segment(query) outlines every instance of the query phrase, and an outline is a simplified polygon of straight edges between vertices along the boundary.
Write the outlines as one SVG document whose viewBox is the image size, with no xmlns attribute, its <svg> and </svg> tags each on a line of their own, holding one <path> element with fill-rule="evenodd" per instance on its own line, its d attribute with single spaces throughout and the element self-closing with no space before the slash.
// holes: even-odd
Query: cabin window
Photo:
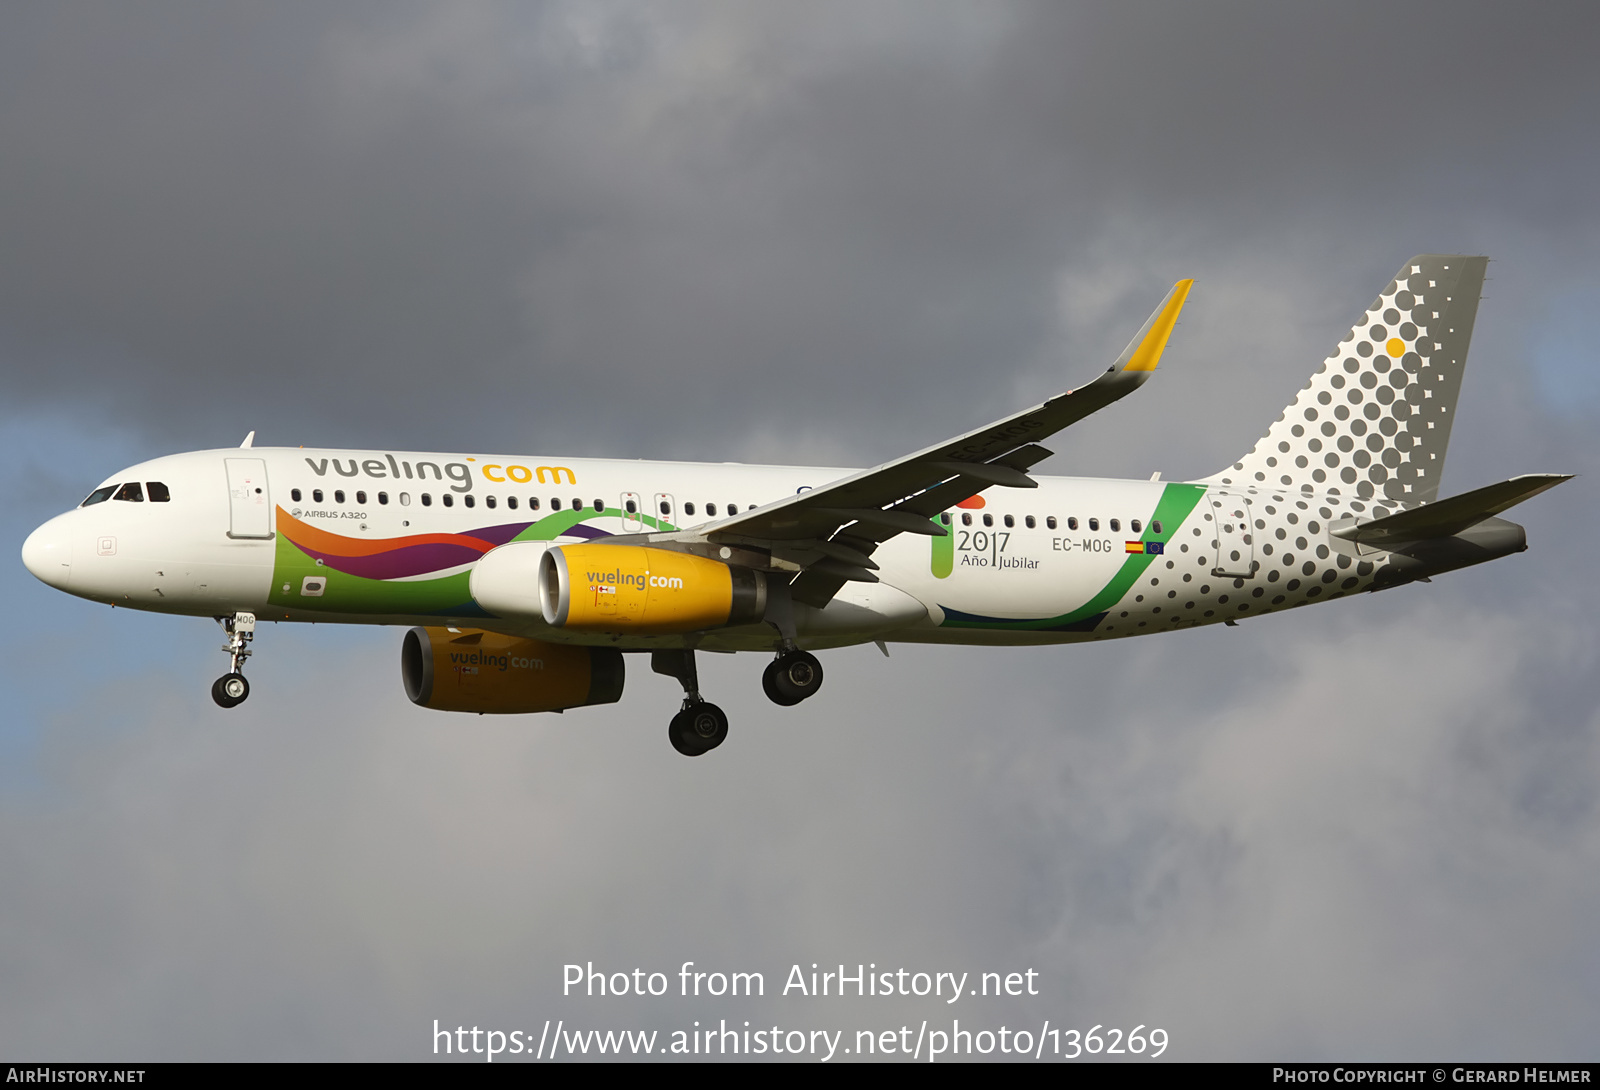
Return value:
<svg viewBox="0 0 1600 1090">
<path fill-rule="evenodd" d="M 364 506 L 367 504 L 367 495 L 364 490 L 356 492 L 356 504 Z"/>
<path fill-rule="evenodd" d="M 986 527 L 992 527 L 994 523 L 992 514 L 986 513 L 982 516 L 983 525 Z"/>
<path fill-rule="evenodd" d="M 556 497 L 552 497 L 550 504 L 552 511 L 558 511 L 562 509 L 561 500 Z"/>
<path fill-rule="evenodd" d="M 972 517 L 970 513 L 964 512 L 961 517 L 962 525 L 967 526 L 972 526 Z"/>
<path fill-rule="evenodd" d="M 1130 527 L 1132 532 L 1136 534 L 1141 533 L 1141 520 L 1135 519 L 1130 521 Z"/>
<path fill-rule="evenodd" d="M 446 507 L 453 507 L 454 503 L 454 499 L 453 495 L 447 492 L 441 496 L 442 503 Z"/>
<path fill-rule="evenodd" d="M 345 501 L 345 494 L 343 490 L 335 490 L 334 495 L 334 499 L 336 503 L 343 504 Z"/>
<path fill-rule="evenodd" d="M 1078 530 L 1079 526 L 1078 519 L 1074 516 L 1068 518 L 1067 523 L 1068 529 L 1074 531 Z"/>
<path fill-rule="evenodd" d="M 1120 523 L 1118 519 L 1114 518 L 1109 520 L 1109 529 L 1113 532 L 1120 532 Z"/>
<path fill-rule="evenodd" d="M 708 516 L 716 516 L 717 512 L 717 505 L 714 503 L 708 503 L 706 506 L 706 512 Z"/>
<path fill-rule="evenodd" d="M 323 502 L 323 493 L 321 489 L 314 489 L 312 493 L 313 502 L 319 504 Z"/>
<path fill-rule="evenodd" d="M 298 488 L 291 489 L 291 498 L 293 502 L 301 502 L 302 498 L 302 491 Z"/>
<path fill-rule="evenodd" d="M 528 503 L 529 509 L 532 511 L 537 511 L 540 509 L 541 503 L 540 499 L 536 497 L 530 497 Z"/>
<path fill-rule="evenodd" d="M 637 502 L 633 499 L 629 499 L 625 501 L 625 509 L 628 514 L 637 514 Z"/>
<path fill-rule="evenodd" d="M 432 502 L 431 494 L 427 493 L 423 493 L 420 497 L 422 506 L 431 506 Z"/>
<path fill-rule="evenodd" d="M 470 494 L 463 496 L 464 505 L 469 508 L 475 507 L 475 497 Z"/>
<path fill-rule="evenodd" d="M 1004 526 L 1008 528 L 1013 528 L 1015 524 L 1014 515 L 1008 514 L 1003 517 Z"/>
<path fill-rule="evenodd" d="M 952 520 L 951 515 L 947 512 L 943 512 L 939 517 L 942 524 L 947 526 L 951 524 Z"/>
<path fill-rule="evenodd" d="M 1036 528 L 1036 521 L 1034 516 L 1030 515 L 1025 517 L 1025 527 L 1031 529 Z"/>
<path fill-rule="evenodd" d="M 1163 533 L 1161 520 L 1154 520 L 1151 524 L 1151 532 L 1158 535 Z"/>
<path fill-rule="evenodd" d="M 389 496 L 387 492 L 379 492 L 377 495 L 377 500 L 380 505 L 387 505 L 389 502 Z"/>
<path fill-rule="evenodd" d="M 507 497 L 507 503 L 508 509 L 515 510 L 518 506 L 518 501 L 515 496 Z"/>
<path fill-rule="evenodd" d="M 95 490 L 86 498 L 80 506 L 84 507 L 103 502 L 109 499 L 119 486 L 116 485 L 108 485 Z"/>
<path fill-rule="evenodd" d="M 493 510 L 497 504 L 496 497 L 491 495 L 485 497 L 485 506 Z"/>
<path fill-rule="evenodd" d="M 1058 527 L 1057 517 L 1053 516 L 1048 516 L 1046 520 L 1046 527 L 1051 530 L 1056 530 Z"/>
<path fill-rule="evenodd" d="M 604 502 L 600 499 L 595 499 L 593 502 L 593 509 L 598 513 L 603 513 L 604 509 Z"/>
<path fill-rule="evenodd" d="M 1092 531 L 1099 531 L 1099 519 L 1092 517 L 1088 521 L 1088 528 Z"/>
<path fill-rule="evenodd" d="M 671 511 L 671 507 L 668 501 L 662 500 L 659 504 L 659 510 L 661 515 L 670 515 Z"/>
<path fill-rule="evenodd" d="M 410 493 L 403 492 L 399 494 L 399 503 L 403 506 L 409 506 L 411 501 Z"/>
<path fill-rule="evenodd" d="M 572 510 L 576 511 L 583 508 L 584 504 L 581 498 L 574 498 L 571 503 Z"/>
</svg>

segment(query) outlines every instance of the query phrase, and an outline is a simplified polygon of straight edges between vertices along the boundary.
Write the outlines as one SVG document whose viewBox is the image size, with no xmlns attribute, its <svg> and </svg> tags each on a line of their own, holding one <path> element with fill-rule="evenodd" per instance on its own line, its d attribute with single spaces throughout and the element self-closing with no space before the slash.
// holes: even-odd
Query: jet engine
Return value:
<svg viewBox="0 0 1600 1090">
<path fill-rule="evenodd" d="M 614 649 L 563 645 L 475 630 L 457 631 L 440 627 L 418 627 L 407 631 L 402 648 L 402 678 L 408 698 L 417 705 L 438 710 L 486 713 L 526 713 L 551 711 L 619 701 L 623 689 L 625 672 L 621 653 Z"/>
<path fill-rule="evenodd" d="M 552 626 L 578 631 L 644 633 L 679 633 L 754 622 L 762 618 L 766 604 L 766 584 L 763 574 L 694 555 L 649 547 L 593 544 L 560 546 L 549 550 L 541 557 L 538 581 L 543 619 Z"/>
</svg>

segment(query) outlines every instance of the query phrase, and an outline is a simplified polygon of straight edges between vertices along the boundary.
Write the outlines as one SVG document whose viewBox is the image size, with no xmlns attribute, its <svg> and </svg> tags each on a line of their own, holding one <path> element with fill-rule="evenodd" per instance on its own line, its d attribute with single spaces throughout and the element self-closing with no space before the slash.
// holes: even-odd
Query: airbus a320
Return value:
<svg viewBox="0 0 1600 1090">
<path fill-rule="evenodd" d="M 1031 471 L 1050 454 L 1043 440 L 1134 391 L 1154 374 L 1193 281 L 1178 282 L 1112 366 L 1084 385 L 979 429 L 867 470 L 252 446 L 165 456 L 115 472 L 75 508 L 38 527 L 21 550 L 26 567 L 49 586 L 118 607 L 215 618 L 226 632 L 229 669 L 211 689 L 218 706 L 237 707 L 250 693 L 244 670 L 259 621 L 408 625 L 399 654 L 405 694 L 423 708 L 472 713 L 556 712 L 620 700 L 629 657 L 681 682 L 685 697 L 667 732 L 678 752 L 698 757 L 725 741 L 728 717 L 699 692 L 697 650 L 767 654 L 762 686 L 773 703 L 789 707 L 818 694 L 824 673 L 815 651 L 868 642 L 1023 645 L 1116 639 L 1242 619 L 1408 583 L 1526 549 L 1524 528 L 1497 515 L 1569 477 L 1529 474 L 1440 500 L 1439 483 L 1488 259 L 1424 254 L 1406 262 L 1253 449 L 1215 475 L 1185 482 L 1047 477 Z"/>
</svg>

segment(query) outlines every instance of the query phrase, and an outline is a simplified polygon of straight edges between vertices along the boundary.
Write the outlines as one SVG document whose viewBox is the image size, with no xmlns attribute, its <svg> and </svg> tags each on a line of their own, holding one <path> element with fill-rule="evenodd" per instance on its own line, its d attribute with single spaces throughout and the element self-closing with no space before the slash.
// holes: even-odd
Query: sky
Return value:
<svg viewBox="0 0 1600 1090">
<path fill-rule="evenodd" d="M 1405 259 L 1418 252 L 1492 257 L 1444 479 L 1449 494 L 1531 471 L 1580 475 L 1517 510 L 1529 552 L 1382 594 L 1161 638 L 1053 648 L 855 648 L 826 652 L 824 691 L 792 710 L 764 700 L 757 657 L 702 656 L 702 687 L 733 720 L 726 746 L 690 762 L 665 743 L 677 684 L 635 669 L 621 704 L 548 717 L 476 718 L 415 709 L 398 684 L 398 629 L 266 626 L 256 640 L 250 701 L 223 713 L 207 692 L 225 664 L 213 622 L 112 610 L 51 591 L 13 560 L 0 574 L 12 621 L 0 642 L 0 1055 L 13 1059 L 433 1059 L 440 1027 L 689 1030 L 695 1023 L 856 1030 L 1161 1027 L 1172 1059 L 1593 1060 L 1600 1001 L 1600 586 L 1585 576 L 1600 417 L 1593 316 L 1600 308 L 1596 13 L 1584 4 L 854 3 L 53 4 L 0 10 L 0 524 L 12 544 L 126 464 L 170 452 L 257 443 L 854 466 L 877 464 L 1041 400 L 1103 370 L 1178 278 L 1197 282 L 1154 381 L 1054 440 L 1044 474 L 1195 479 L 1246 452 Z M 791 966 L 1035 974 L 1037 994 L 960 999 L 782 995 Z M 669 977 L 661 997 L 562 995 L 566 965 Z M 679 995 L 681 965 L 763 973 L 763 997 Z"/>
</svg>

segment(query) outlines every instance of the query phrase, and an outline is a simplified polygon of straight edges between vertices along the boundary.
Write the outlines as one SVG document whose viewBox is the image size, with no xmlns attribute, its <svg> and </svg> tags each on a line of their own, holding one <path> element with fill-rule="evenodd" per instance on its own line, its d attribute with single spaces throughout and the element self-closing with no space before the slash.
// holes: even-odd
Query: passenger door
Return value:
<svg viewBox="0 0 1600 1090">
<path fill-rule="evenodd" d="M 226 458 L 225 462 L 230 504 L 230 526 L 228 537 L 236 539 L 271 539 L 271 505 L 265 460 L 257 458 Z"/>
</svg>

